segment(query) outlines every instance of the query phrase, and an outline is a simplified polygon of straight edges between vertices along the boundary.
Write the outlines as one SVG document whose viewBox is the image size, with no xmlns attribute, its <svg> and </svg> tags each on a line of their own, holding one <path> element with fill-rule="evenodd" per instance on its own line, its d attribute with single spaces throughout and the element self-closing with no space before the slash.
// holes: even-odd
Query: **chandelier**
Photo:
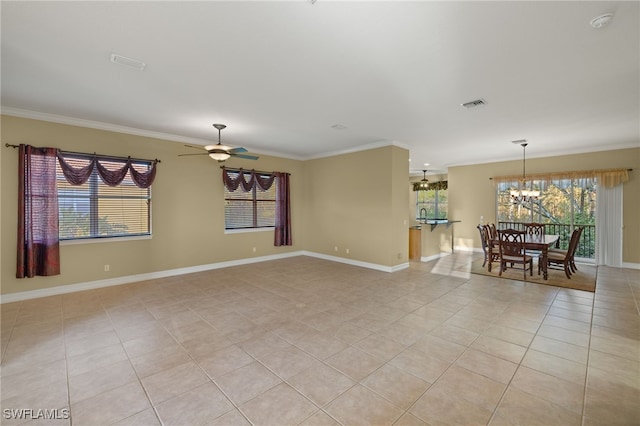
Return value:
<svg viewBox="0 0 640 426">
<path fill-rule="evenodd" d="M 513 203 L 518 204 L 527 203 L 538 200 L 540 192 L 532 189 L 527 191 L 526 186 L 526 176 L 525 172 L 526 158 L 526 146 L 529 144 L 524 140 L 519 140 L 511 142 L 520 144 L 523 148 L 523 175 L 520 181 L 520 189 L 516 190 L 511 190 L 510 195 Z"/>
</svg>

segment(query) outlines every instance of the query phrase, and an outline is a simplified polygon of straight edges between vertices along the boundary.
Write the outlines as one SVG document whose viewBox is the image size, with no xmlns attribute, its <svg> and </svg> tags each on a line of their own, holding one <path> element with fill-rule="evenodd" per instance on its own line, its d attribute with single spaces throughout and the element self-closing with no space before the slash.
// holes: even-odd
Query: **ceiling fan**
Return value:
<svg viewBox="0 0 640 426">
<path fill-rule="evenodd" d="M 231 157 L 241 158 L 253 160 L 257 160 L 259 157 L 253 155 L 243 154 L 248 151 L 242 147 L 238 147 L 234 148 L 221 144 L 221 137 L 220 132 L 227 127 L 223 124 L 212 124 L 218 131 L 218 143 L 214 145 L 208 145 L 203 148 L 208 152 L 193 154 L 181 154 L 178 156 L 204 155 L 208 155 L 213 159 L 219 162 L 223 162 Z M 184 145 L 187 147 L 198 149 L 202 149 L 202 147 L 194 147 L 196 146 Z"/>
</svg>

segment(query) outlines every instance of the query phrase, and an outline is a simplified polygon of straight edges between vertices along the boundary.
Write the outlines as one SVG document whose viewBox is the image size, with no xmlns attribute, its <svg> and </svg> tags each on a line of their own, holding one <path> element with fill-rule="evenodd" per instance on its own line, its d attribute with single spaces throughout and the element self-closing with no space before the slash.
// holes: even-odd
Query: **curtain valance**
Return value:
<svg viewBox="0 0 640 426">
<path fill-rule="evenodd" d="M 427 188 L 425 189 L 421 187 L 420 186 L 421 182 L 414 182 L 413 185 L 413 191 L 430 190 L 447 190 L 448 188 L 448 181 L 439 181 L 437 182 L 431 182 L 429 183 Z"/>
<path fill-rule="evenodd" d="M 531 174 L 526 174 L 526 180 L 531 181 L 535 180 L 550 183 L 554 180 L 567 179 L 595 178 L 600 185 L 607 188 L 611 188 L 629 181 L 629 169 L 603 169 L 601 170 L 571 171 Z M 498 176 L 492 178 L 495 183 L 510 182 L 522 180 L 522 175 L 509 175 L 507 176 Z"/>
<path fill-rule="evenodd" d="M 247 192 L 253 189 L 256 185 L 261 189 L 265 191 L 269 190 L 276 178 L 277 172 L 265 173 L 261 172 L 257 172 L 254 170 L 244 170 L 241 168 L 237 170 L 230 170 L 223 167 L 223 181 L 226 188 L 232 192 L 236 190 L 241 186 L 243 191 Z"/>
<path fill-rule="evenodd" d="M 64 175 L 68 182 L 74 185 L 82 185 L 87 181 L 95 168 L 103 181 L 110 186 L 117 186 L 123 181 L 128 172 L 130 172 L 131 177 L 136 186 L 143 188 L 148 188 L 153 182 L 155 178 L 157 161 L 151 162 L 151 168 L 143 172 L 136 170 L 131 159 L 129 157 L 121 168 L 114 170 L 110 170 L 103 165 L 100 161 L 114 161 L 109 157 L 103 158 L 97 155 L 85 157 L 90 161 L 88 165 L 81 167 L 75 167 L 67 162 L 63 152 L 57 149 L 57 157 Z"/>
</svg>

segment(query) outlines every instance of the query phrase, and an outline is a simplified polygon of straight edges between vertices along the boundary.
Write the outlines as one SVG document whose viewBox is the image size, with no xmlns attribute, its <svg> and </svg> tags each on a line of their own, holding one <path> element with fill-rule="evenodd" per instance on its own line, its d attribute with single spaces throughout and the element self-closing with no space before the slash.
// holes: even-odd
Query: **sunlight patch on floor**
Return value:
<svg viewBox="0 0 640 426">
<path fill-rule="evenodd" d="M 463 252 L 459 253 L 456 253 L 442 257 L 436 261 L 436 263 L 432 269 L 431 273 L 465 279 L 469 279 L 471 275 L 471 265 L 473 258 L 473 253 L 469 252 Z"/>
</svg>

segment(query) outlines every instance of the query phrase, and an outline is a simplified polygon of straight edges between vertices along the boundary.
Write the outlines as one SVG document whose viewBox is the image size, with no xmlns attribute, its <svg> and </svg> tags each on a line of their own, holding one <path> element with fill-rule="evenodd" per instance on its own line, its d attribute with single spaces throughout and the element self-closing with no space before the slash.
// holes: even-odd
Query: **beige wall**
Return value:
<svg viewBox="0 0 640 426">
<path fill-rule="evenodd" d="M 496 192 L 490 177 L 494 176 L 518 174 L 522 169 L 522 161 L 501 162 L 449 168 L 449 215 L 451 219 L 461 220 L 456 229 L 456 246 L 480 248 L 480 241 L 476 227 L 480 220 L 480 216 L 484 216 L 484 223 L 496 222 Z M 630 180 L 623 186 L 623 214 L 624 218 L 623 241 L 623 262 L 640 264 L 640 224 L 638 220 L 640 208 L 640 148 L 543 158 L 526 159 L 527 172 L 538 173 L 616 168 L 630 168 L 634 169 L 630 174 Z"/>
<path fill-rule="evenodd" d="M 227 161 L 228 166 L 282 171 L 291 173 L 291 186 L 293 247 L 273 247 L 273 231 L 224 234 L 223 190 L 219 165 L 206 156 L 177 157 L 179 153 L 192 152 L 181 143 L 113 132 L 6 116 L 2 116 L 2 142 L 12 144 L 26 143 L 36 146 L 51 146 L 66 150 L 153 159 L 161 159 L 152 195 L 153 239 L 75 244 L 63 244 L 61 248 L 61 276 L 15 279 L 17 204 L 17 150 L 2 147 L 0 180 L 2 184 L 0 198 L 1 265 L 0 274 L 2 294 L 12 293 L 170 270 L 305 250 L 391 267 L 408 261 L 408 249 L 406 183 L 408 179 L 408 150 L 396 147 L 387 147 L 317 160 L 301 161 L 261 155 L 258 161 L 232 159 Z M 110 272 L 104 272 L 104 264 L 110 264 Z M 338 252 L 333 251 L 334 246 L 340 247 Z"/>
<path fill-rule="evenodd" d="M 406 191 L 406 187 L 409 176 L 409 151 L 396 147 L 392 147 L 392 186 L 391 190 L 392 194 L 391 202 L 392 210 L 391 221 L 390 225 L 391 229 L 392 239 L 388 254 L 390 259 L 390 265 L 396 265 L 408 261 L 409 232 L 408 231 L 409 221 L 411 214 L 407 201 L 410 198 Z"/>
<path fill-rule="evenodd" d="M 408 179 L 408 150 L 393 146 L 389 146 L 370 150 L 307 161 L 305 165 L 306 178 L 305 183 L 306 203 L 307 239 L 304 243 L 308 250 L 321 254 L 339 256 L 386 266 L 394 266 L 408 261 L 408 219 L 406 186 Z"/>
</svg>

